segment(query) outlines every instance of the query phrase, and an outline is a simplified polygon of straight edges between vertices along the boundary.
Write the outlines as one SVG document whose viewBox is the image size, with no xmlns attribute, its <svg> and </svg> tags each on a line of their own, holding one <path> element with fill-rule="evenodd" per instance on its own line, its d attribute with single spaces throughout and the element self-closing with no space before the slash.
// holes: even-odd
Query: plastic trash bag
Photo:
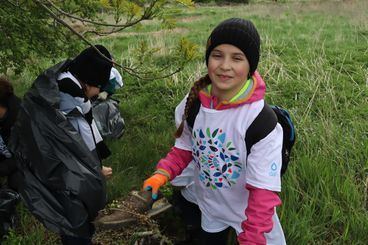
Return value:
<svg viewBox="0 0 368 245">
<path fill-rule="evenodd" d="M 97 127 L 103 138 L 118 139 L 123 135 L 125 128 L 125 124 L 124 120 L 121 115 L 119 108 L 119 101 L 118 101 L 110 97 L 105 100 L 97 100 L 93 103 L 92 107 L 93 117 L 96 123 Z"/>
<path fill-rule="evenodd" d="M 22 182 L 19 190 L 20 196 L 34 216 L 49 229 L 58 233 L 71 236 L 90 237 L 90 223 L 106 203 L 106 195 L 105 180 L 101 172 L 101 163 L 96 155 L 91 153 L 81 137 L 64 115 L 58 110 L 60 101 L 58 87 L 56 79 L 59 73 L 65 70 L 70 63 L 70 59 L 48 69 L 35 80 L 31 88 L 25 95 L 19 111 L 17 119 L 12 132 L 8 146 L 14 154 L 17 161 L 17 166 L 22 176 Z"/>
</svg>

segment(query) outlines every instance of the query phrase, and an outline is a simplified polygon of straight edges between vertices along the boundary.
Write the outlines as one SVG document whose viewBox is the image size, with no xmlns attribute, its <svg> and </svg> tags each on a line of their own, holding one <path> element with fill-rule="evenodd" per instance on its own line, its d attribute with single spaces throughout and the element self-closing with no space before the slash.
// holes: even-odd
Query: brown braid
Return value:
<svg viewBox="0 0 368 245">
<path fill-rule="evenodd" d="M 211 83 L 211 81 L 208 75 L 207 73 L 207 75 L 201 78 L 195 82 L 194 83 L 189 93 L 186 103 L 183 116 L 182 117 L 182 121 L 175 134 L 175 137 L 178 138 L 181 136 L 184 128 L 184 123 L 188 116 L 190 111 L 191 110 L 195 100 L 198 99 L 199 94 L 200 90 L 201 90 Z"/>
</svg>

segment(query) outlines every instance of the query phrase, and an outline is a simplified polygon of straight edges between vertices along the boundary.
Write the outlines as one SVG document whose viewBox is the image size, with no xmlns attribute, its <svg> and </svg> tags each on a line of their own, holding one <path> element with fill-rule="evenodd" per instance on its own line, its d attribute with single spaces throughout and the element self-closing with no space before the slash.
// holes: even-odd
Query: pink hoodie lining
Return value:
<svg viewBox="0 0 368 245">
<path fill-rule="evenodd" d="M 258 71 L 255 71 L 253 77 L 254 84 L 248 96 L 245 98 L 240 99 L 234 102 L 224 102 L 218 103 L 218 101 L 217 97 L 210 95 L 207 91 L 201 90 L 199 93 L 199 98 L 201 102 L 202 105 L 206 108 L 211 108 L 211 100 L 212 102 L 213 108 L 217 110 L 223 110 L 231 108 L 234 108 L 241 105 L 250 103 L 263 99 L 265 94 L 266 88 L 265 82 L 264 81 L 260 75 Z"/>
</svg>

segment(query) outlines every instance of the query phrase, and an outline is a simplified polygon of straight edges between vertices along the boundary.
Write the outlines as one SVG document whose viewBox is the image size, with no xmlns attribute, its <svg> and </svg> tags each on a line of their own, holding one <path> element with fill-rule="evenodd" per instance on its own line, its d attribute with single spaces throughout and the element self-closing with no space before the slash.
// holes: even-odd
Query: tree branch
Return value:
<svg viewBox="0 0 368 245">
<path fill-rule="evenodd" d="M 61 24 L 67 28 L 73 33 L 90 46 L 94 48 L 98 54 L 106 60 L 110 62 L 124 70 L 127 73 L 139 79 L 144 80 L 150 80 L 161 79 L 169 77 L 181 71 L 183 67 L 180 67 L 171 73 L 160 76 L 149 77 L 143 76 L 138 75 L 140 72 L 134 69 L 124 66 L 121 65 L 108 58 L 103 54 L 88 40 L 82 35 L 76 31 L 67 23 L 63 20 L 58 17 L 55 13 L 40 0 L 33 0 L 34 2 L 43 8 L 46 12 L 50 14 L 52 18 L 54 18 L 57 22 Z M 153 8 L 154 5 L 149 5 Z M 48 0 L 45 1 L 49 2 Z"/>
<path fill-rule="evenodd" d="M 61 14 L 70 18 L 78 20 L 84 23 L 90 23 L 90 24 L 103 26 L 110 27 L 117 27 L 122 28 L 118 30 L 122 30 L 129 27 L 130 27 L 144 20 L 150 19 L 154 16 L 151 14 L 147 14 L 148 10 L 149 11 L 156 5 L 157 1 L 152 1 L 150 5 L 144 12 L 142 16 L 134 21 L 130 22 L 128 22 L 134 18 L 130 18 L 125 24 L 115 24 L 99 22 L 79 17 L 71 14 L 64 11 L 48 0 L 45 0 L 48 4 Z"/>
<path fill-rule="evenodd" d="M 61 19 L 51 10 L 39 0 L 32 0 L 35 2 L 43 8 L 58 22 L 66 27 L 75 34 L 81 39 L 96 50 L 102 57 L 109 61 L 114 63 L 115 64 L 120 66 L 120 65 L 111 60 L 104 55 L 89 41 L 76 31 L 68 24 L 63 20 Z M 122 66 L 121 68 L 123 68 Z"/>
</svg>

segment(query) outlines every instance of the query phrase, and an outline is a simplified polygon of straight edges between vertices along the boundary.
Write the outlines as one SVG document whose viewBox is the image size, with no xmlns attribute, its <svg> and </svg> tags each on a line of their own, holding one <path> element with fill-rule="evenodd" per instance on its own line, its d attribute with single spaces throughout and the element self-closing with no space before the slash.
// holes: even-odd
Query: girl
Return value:
<svg viewBox="0 0 368 245">
<path fill-rule="evenodd" d="M 92 105 L 90 99 L 96 96 L 100 93 L 100 89 L 108 83 L 111 72 L 112 63 L 101 57 L 92 47 L 88 47 L 79 54 L 71 63 L 68 69 L 58 75 L 57 80 L 59 89 L 60 101 L 59 110 L 68 117 L 68 120 L 79 133 L 90 151 L 101 161 L 109 156 L 111 153 L 103 141 L 102 137 L 99 132 L 92 113 Z M 62 243 L 66 245 L 81 244 L 92 245 L 91 237 L 72 236 L 63 234 L 61 236 Z M 103 45 L 96 45 L 97 49 L 108 58 L 112 59 L 109 52 Z M 102 166 L 101 173 L 107 178 L 112 175 L 112 170 L 110 167 Z M 95 229 L 91 223 L 90 232 L 92 237 Z M 80 116 L 75 116 L 75 114 L 80 114 Z"/>
<path fill-rule="evenodd" d="M 176 122 L 178 126 L 175 145 L 165 158 L 159 161 L 156 172 L 144 182 L 143 188 L 147 190 L 152 189 L 153 197 L 157 195 L 158 188 L 178 176 L 193 159 L 192 169 L 194 184 L 186 189 L 188 195 L 184 195 L 184 201 L 196 204 L 200 208 L 201 222 L 200 244 L 226 244 L 228 232 L 231 226 L 237 231 L 239 244 L 285 244 L 283 232 L 275 211 L 281 201 L 277 193 L 281 190 L 280 170 L 281 168 L 282 128 L 278 123 L 266 137 L 254 144 L 248 152 L 245 142 L 245 133 L 247 129 L 262 111 L 265 106 L 264 98 L 265 88 L 264 82 L 256 70 L 259 61 L 260 39 L 258 32 L 251 21 L 236 18 L 232 18 L 222 22 L 214 29 L 208 39 L 205 56 L 208 74 L 194 83 L 189 94 L 182 101 L 176 109 Z M 193 109 L 194 103 L 198 98 L 201 104 L 192 128 L 188 124 L 186 120 Z"/>
<path fill-rule="evenodd" d="M 108 84 L 111 75 L 112 63 L 105 61 L 91 46 L 80 53 L 72 62 L 68 70 L 59 74 L 58 79 L 57 77 L 61 100 L 60 103 L 60 110 L 66 115 L 76 110 L 84 117 L 68 118 L 76 130 L 78 130 L 89 149 L 91 151 L 101 160 L 107 158 L 111 153 L 103 141 L 102 137 L 93 118 L 92 109 L 91 98 L 96 96 L 100 93 L 100 89 Z M 109 52 L 103 45 L 96 45 L 96 48 L 108 58 L 112 59 Z M 110 177 L 112 174 L 112 170 L 110 167 L 102 166 L 102 172 L 105 177 Z"/>
</svg>

